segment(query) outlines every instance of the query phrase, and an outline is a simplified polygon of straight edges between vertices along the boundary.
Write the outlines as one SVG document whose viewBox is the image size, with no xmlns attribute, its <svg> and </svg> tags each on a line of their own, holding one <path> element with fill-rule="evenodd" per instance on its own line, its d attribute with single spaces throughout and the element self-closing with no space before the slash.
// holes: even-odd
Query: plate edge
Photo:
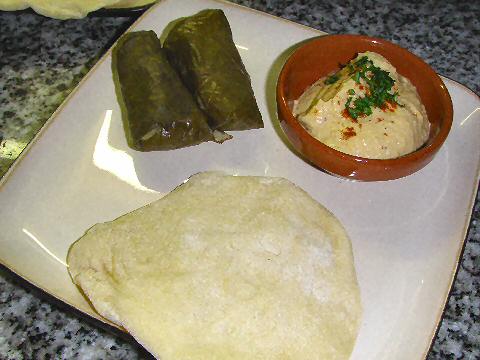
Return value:
<svg viewBox="0 0 480 360">
<path fill-rule="evenodd" d="M 427 348 L 424 352 L 422 359 L 426 360 L 428 355 L 432 350 L 434 345 L 435 339 L 440 329 L 442 321 L 446 312 L 448 302 L 453 292 L 453 286 L 457 277 L 461 264 L 467 241 L 467 237 L 472 224 L 472 216 L 477 196 L 480 192 L 480 160 L 479 158 L 476 168 L 476 177 L 473 182 L 473 187 L 468 207 L 469 211 L 467 216 L 465 216 L 465 220 L 463 228 L 463 239 L 457 251 L 456 261 L 454 270 L 451 276 L 450 282 L 445 295 L 443 304 L 440 312 L 437 316 L 436 324 Z M 471 93 L 475 97 L 480 101 L 480 98 L 473 90 L 457 81 L 445 76 L 441 75 L 440 76 L 450 81 L 456 86 Z"/>
<path fill-rule="evenodd" d="M 480 193 L 479 184 L 480 186 L 480 161 L 477 167 L 477 178 L 475 182 L 476 185 L 472 191 L 471 206 L 468 216 L 466 216 L 464 227 L 464 235 L 462 243 L 457 252 L 456 265 L 447 290 L 446 295 L 442 309 L 439 315 L 437 315 L 437 320 L 434 332 L 429 342 L 427 350 L 423 353 L 423 360 L 426 360 L 428 355 L 432 350 L 434 345 L 434 341 L 440 329 L 442 321 L 446 312 L 448 302 L 453 292 L 453 286 L 457 277 L 460 267 L 462 259 L 463 254 L 465 250 L 467 237 L 471 227 L 472 222 L 471 219 L 477 195 Z"/>
</svg>

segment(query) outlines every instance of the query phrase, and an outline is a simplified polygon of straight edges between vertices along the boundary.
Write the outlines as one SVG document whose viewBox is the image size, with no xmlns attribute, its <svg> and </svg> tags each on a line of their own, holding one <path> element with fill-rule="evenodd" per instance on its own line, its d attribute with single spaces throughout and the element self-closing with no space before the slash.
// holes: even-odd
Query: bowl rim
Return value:
<svg viewBox="0 0 480 360">
<path fill-rule="evenodd" d="M 450 131 L 453 121 L 453 106 L 451 97 L 446 86 L 438 74 L 422 59 L 408 50 L 385 39 L 357 34 L 327 34 L 309 40 L 297 48 L 289 57 L 283 66 L 277 81 L 277 105 L 284 116 L 284 121 L 286 121 L 300 137 L 305 139 L 319 151 L 344 160 L 359 163 L 367 163 L 373 166 L 385 167 L 385 169 L 397 166 L 401 163 L 412 163 L 436 153 L 445 141 Z M 293 63 L 310 47 L 322 42 L 329 38 L 341 38 L 354 41 L 366 41 L 394 48 L 423 66 L 432 78 L 433 85 L 441 89 L 441 97 L 440 101 L 445 104 L 445 112 L 443 117 L 445 122 L 434 135 L 431 142 L 412 152 L 396 158 L 386 159 L 377 159 L 362 157 L 345 153 L 330 147 L 314 137 L 304 128 L 293 114 L 287 102 L 285 91 L 286 78 Z M 304 155 L 311 161 L 310 156 Z M 331 169 L 323 169 L 329 171 Z"/>
</svg>

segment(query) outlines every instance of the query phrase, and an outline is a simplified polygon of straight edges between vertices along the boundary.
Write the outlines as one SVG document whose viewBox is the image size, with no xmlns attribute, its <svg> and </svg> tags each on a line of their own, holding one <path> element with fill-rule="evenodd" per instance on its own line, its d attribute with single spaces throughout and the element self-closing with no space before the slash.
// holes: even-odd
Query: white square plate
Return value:
<svg viewBox="0 0 480 360">
<path fill-rule="evenodd" d="M 342 221 L 351 236 L 364 309 L 363 321 L 352 359 L 419 359 L 425 356 L 441 316 L 458 262 L 470 217 L 479 174 L 480 100 L 471 91 L 452 81 L 444 79 L 454 102 L 454 124 L 445 145 L 430 164 L 415 174 L 395 181 L 366 183 L 346 181 L 323 173 L 303 161 L 290 151 L 283 139 L 276 115 L 275 88 L 277 76 L 292 46 L 305 39 L 321 35 L 318 31 L 239 6 L 211 0 L 180 1 L 166 0 L 153 7 L 134 25 L 133 30 L 155 30 L 159 35 L 170 21 L 206 8 L 223 8 L 231 25 L 234 38 L 251 78 L 256 97 L 265 122 L 265 129 L 233 133 L 234 139 L 223 144 L 208 143 L 175 151 L 143 153 L 128 149 L 124 136 L 110 69 L 110 51 L 92 70 L 48 122 L 0 184 L 0 261 L 19 275 L 56 297 L 94 317 L 99 318 L 71 281 L 64 263 L 69 245 L 95 223 L 110 220 L 160 197 L 194 173 L 209 170 L 220 170 L 237 174 L 282 176 L 295 182 L 328 208 Z"/>
</svg>

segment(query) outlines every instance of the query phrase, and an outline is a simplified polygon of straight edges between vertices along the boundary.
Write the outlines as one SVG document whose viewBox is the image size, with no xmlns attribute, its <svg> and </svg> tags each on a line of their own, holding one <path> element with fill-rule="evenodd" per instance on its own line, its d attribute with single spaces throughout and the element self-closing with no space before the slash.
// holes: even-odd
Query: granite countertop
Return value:
<svg viewBox="0 0 480 360">
<path fill-rule="evenodd" d="M 136 17 L 110 17 L 90 16 L 84 19 L 63 21 L 45 18 L 36 14 L 0 12 L 0 176 L 2 176 L 24 147 L 88 70 L 122 32 L 134 21 Z M 279 16 L 331 33 L 359 33 L 386 38 L 409 49 L 424 59 L 439 73 L 468 86 L 476 93 L 480 94 L 480 1 L 373 1 L 361 2 L 353 0 L 338 2 L 327 0 L 280 1 L 266 0 L 235 0 L 234 2 Z M 46 359 L 50 358 L 109 359 L 142 359 L 151 357 L 133 339 L 123 333 L 102 329 L 99 324 L 72 310 L 0 266 L 0 359 Z M 480 205 L 477 197 L 462 261 L 442 323 L 428 359 L 480 359 Z"/>
</svg>

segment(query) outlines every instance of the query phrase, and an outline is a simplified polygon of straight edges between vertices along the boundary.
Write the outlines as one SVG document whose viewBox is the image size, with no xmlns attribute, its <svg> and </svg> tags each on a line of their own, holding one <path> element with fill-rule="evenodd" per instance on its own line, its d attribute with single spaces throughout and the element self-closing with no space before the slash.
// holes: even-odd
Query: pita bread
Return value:
<svg viewBox="0 0 480 360">
<path fill-rule="evenodd" d="M 119 0 L 0 0 L 0 10 L 10 11 L 17 10 L 22 10 L 31 7 L 35 12 L 48 17 L 66 20 L 64 19 L 82 18 L 86 16 L 91 12 L 104 7 L 112 6 L 119 2 Z M 135 0 L 135 2 L 145 2 L 141 0 Z"/>
<path fill-rule="evenodd" d="M 301 189 L 281 178 L 230 176 L 216 173 L 202 173 L 195 176 L 161 199 L 110 222 L 96 225 L 71 246 L 67 259 L 72 279 L 84 292 L 101 315 L 125 328 L 148 350 L 161 360 L 287 359 L 291 360 L 348 359 L 354 345 L 361 318 L 360 296 L 354 268 L 350 241 L 344 229 L 336 218 Z"/>
<path fill-rule="evenodd" d="M 5 11 L 10 11 L 23 10 L 29 7 L 28 2 L 27 0 L 0 0 L 0 10 Z"/>
<path fill-rule="evenodd" d="M 42 15 L 59 19 L 65 19 L 82 18 L 86 16 L 91 12 L 107 6 L 115 4 L 119 0 L 64 0 L 60 1 L 56 0 L 28 0 L 30 7 L 36 12 Z"/>
</svg>

